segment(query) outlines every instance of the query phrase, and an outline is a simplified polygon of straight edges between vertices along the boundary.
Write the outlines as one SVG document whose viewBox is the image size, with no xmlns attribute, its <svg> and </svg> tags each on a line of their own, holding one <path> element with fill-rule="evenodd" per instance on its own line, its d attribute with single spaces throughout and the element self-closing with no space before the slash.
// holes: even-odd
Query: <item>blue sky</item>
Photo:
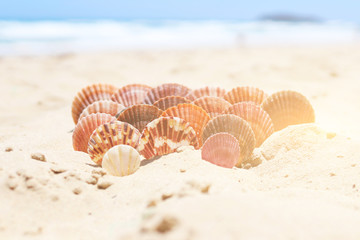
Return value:
<svg viewBox="0 0 360 240">
<path fill-rule="evenodd" d="M 325 20 L 341 20 L 352 21 L 360 23 L 360 0 L 312 0 L 242 0 L 176 0 L 106 0 L 0 0 L 0 19 L 82 19 L 105 18 L 128 19 L 231 19 L 248 20 L 255 19 L 263 14 L 279 12 L 315 16 Z"/>
</svg>

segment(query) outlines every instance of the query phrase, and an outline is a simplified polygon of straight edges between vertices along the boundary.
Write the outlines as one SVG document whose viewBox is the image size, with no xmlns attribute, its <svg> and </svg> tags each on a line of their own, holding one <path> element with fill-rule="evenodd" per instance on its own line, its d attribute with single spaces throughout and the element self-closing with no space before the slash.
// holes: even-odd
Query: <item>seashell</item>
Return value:
<svg viewBox="0 0 360 240">
<path fill-rule="evenodd" d="M 252 102 L 241 102 L 233 105 L 223 113 L 236 115 L 247 121 L 250 125 L 255 135 L 256 141 L 256 147 L 259 147 L 274 131 L 274 127 L 271 119 L 267 112 L 263 110 L 260 106 Z"/>
<path fill-rule="evenodd" d="M 152 105 L 139 104 L 128 108 L 122 111 L 117 118 L 120 121 L 126 122 L 131 124 L 141 132 L 142 132 L 146 125 L 153 120 L 157 118 L 161 115 L 163 111 Z"/>
<path fill-rule="evenodd" d="M 169 108 L 177 105 L 183 103 L 190 103 L 190 100 L 186 99 L 185 97 L 175 96 L 168 96 L 163 98 L 162 98 L 156 101 L 153 105 L 164 111 Z"/>
<path fill-rule="evenodd" d="M 131 174 L 135 172 L 139 168 L 140 164 L 140 154 L 132 146 L 126 145 L 116 145 L 106 152 L 103 158 L 102 166 L 110 175 L 117 176 L 126 176 Z"/>
<path fill-rule="evenodd" d="M 102 160 L 104 155 L 108 150 L 114 146 L 122 144 L 124 145 L 128 145 L 134 148 L 137 148 L 141 134 L 137 129 L 130 124 L 124 122 L 116 121 L 115 122 L 107 123 L 101 125 L 95 129 L 90 138 L 88 145 L 87 151 L 90 157 L 96 164 L 101 165 Z"/>
<path fill-rule="evenodd" d="M 183 85 L 174 83 L 169 83 L 160 85 L 159 86 L 148 91 L 144 100 L 143 103 L 152 105 L 153 104 L 158 100 L 165 97 L 170 96 L 179 96 L 183 97 L 188 94 L 191 90 L 187 87 Z"/>
<path fill-rule="evenodd" d="M 161 117 L 154 120 L 147 125 L 143 132 L 139 143 L 138 150 L 147 160 L 156 156 L 160 156 L 171 153 L 176 151 L 176 149 L 182 146 L 193 146 L 196 148 L 198 147 L 198 143 L 196 133 L 189 123 L 184 120 L 177 117 Z"/>
<path fill-rule="evenodd" d="M 72 103 L 72 114 L 73 120 L 75 124 L 79 121 L 79 117 L 82 112 L 87 106 L 96 101 L 101 100 L 111 100 L 112 95 L 117 89 L 115 86 L 108 84 L 99 83 L 97 84 L 90 85 L 84 88 L 79 92 L 77 94 L 74 99 Z"/>
<path fill-rule="evenodd" d="M 167 110 L 163 112 L 162 117 L 170 116 L 177 117 L 178 117 L 184 120 L 189 123 L 191 127 L 195 130 L 198 139 L 199 145 L 200 148 L 202 145 L 202 141 L 201 137 L 203 129 L 207 123 L 210 119 L 209 115 L 201 107 L 191 104 L 180 104 L 178 105 L 167 109 Z"/>
<path fill-rule="evenodd" d="M 217 133 L 226 132 L 231 134 L 238 140 L 241 151 L 239 160 L 238 161 L 237 166 L 240 166 L 241 162 L 249 157 L 253 151 L 255 147 L 255 136 L 252 130 L 250 125 L 243 119 L 238 116 L 231 114 L 223 114 L 211 119 L 205 127 L 203 131 L 202 138 L 203 143 L 211 136 Z"/>
<path fill-rule="evenodd" d="M 270 116 L 274 125 L 274 130 L 277 131 L 282 129 L 290 125 L 305 123 L 311 123 L 315 122 L 315 115 L 314 110 L 307 98 L 301 94 L 297 92 L 293 91 L 281 91 L 271 95 L 265 100 L 261 106 Z"/>
<path fill-rule="evenodd" d="M 203 146 L 201 152 L 202 159 L 209 162 L 222 167 L 231 168 L 235 166 L 238 161 L 240 157 L 240 149 L 238 140 L 232 135 L 228 133 L 222 132 L 223 133 L 218 133 L 211 136 L 205 141 Z"/>
<path fill-rule="evenodd" d="M 193 101 L 198 98 L 206 96 L 220 97 L 221 98 L 226 94 L 226 90 L 219 87 L 209 87 L 207 86 L 203 88 L 196 89 L 192 91 L 187 95 L 185 97 L 190 100 Z"/>
<path fill-rule="evenodd" d="M 83 111 L 79 117 L 79 119 L 80 119 L 89 115 L 93 113 L 107 113 L 113 116 L 115 116 L 117 113 L 125 108 L 124 106 L 116 102 L 108 100 L 98 100 L 100 101 L 96 101 L 86 107 Z"/>
<path fill-rule="evenodd" d="M 233 104 L 240 102 L 246 101 L 250 101 L 260 105 L 265 99 L 266 99 L 267 95 L 264 91 L 258 88 L 245 86 L 247 87 L 238 87 L 234 88 L 228 92 L 224 95 L 224 99 Z"/>
<path fill-rule="evenodd" d="M 141 104 L 145 97 L 147 93 L 152 87 L 146 85 L 140 84 L 129 84 L 117 90 L 111 97 L 112 100 L 121 104 L 125 106 L 125 107 L 129 107 L 133 105 Z"/>
<path fill-rule="evenodd" d="M 87 153 L 87 147 L 90 137 L 95 129 L 99 126 L 105 123 L 116 121 L 116 118 L 110 115 L 111 114 L 101 113 L 93 113 L 81 119 L 77 124 L 74 130 L 72 137 L 73 145 L 73 149 L 76 151 L 81 151 Z"/>
<path fill-rule="evenodd" d="M 212 118 L 216 117 L 218 115 L 222 114 L 222 112 L 232 106 L 231 104 L 222 98 L 209 96 L 204 96 L 206 97 L 201 97 L 192 102 L 192 104 L 194 104 L 204 109 L 209 115 Z"/>
</svg>

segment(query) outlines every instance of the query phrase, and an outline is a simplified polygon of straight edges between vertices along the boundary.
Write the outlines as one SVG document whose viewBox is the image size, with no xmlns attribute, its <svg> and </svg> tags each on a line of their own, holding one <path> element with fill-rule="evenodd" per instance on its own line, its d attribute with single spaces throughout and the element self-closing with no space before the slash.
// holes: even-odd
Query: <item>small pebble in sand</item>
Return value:
<svg viewBox="0 0 360 240">
<path fill-rule="evenodd" d="M 352 188 L 356 188 L 356 184 L 353 184 Z"/>
<path fill-rule="evenodd" d="M 89 177 L 85 180 L 86 182 L 87 183 L 93 185 L 94 185 L 98 182 L 98 178 L 96 178 L 91 176 Z"/>
<path fill-rule="evenodd" d="M 16 189 L 18 185 L 18 181 L 14 178 L 9 178 L 6 183 L 7 187 L 11 190 L 15 190 Z"/>
<path fill-rule="evenodd" d="M 83 190 L 79 187 L 77 187 L 73 189 L 73 193 L 77 195 L 79 195 L 82 191 Z"/>
<path fill-rule="evenodd" d="M 5 150 L 5 152 L 12 152 L 13 150 L 13 148 L 11 147 L 6 147 Z"/>
<path fill-rule="evenodd" d="M 156 231 L 160 233 L 166 233 L 170 231 L 178 224 L 178 220 L 176 218 L 169 216 L 165 216 L 159 223 L 155 228 Z"/>
<path fill-rule="evenodd" d="M 32 159 L 40 161 L 46 162 L 46 159 L 44 154 L 40 153 L 32 153 L 31 156 Z"/>
<path fill-rule="evenodd" d="M 337 175 L 334 173 L 330 173 L 331 178 L 332 177 Z"/>
<path fill-rule="evenodd" d="M 97 185 L 98 189 L 106 189 L 112 185 L 113 183 L 106 180 L 99 180 Z"/>
<path fill-rule="evenodd" d="M 147 205 L 147 207 L 153 207 L 157 206 L 157 204 L 156 200 L 151 200 Z"/>
<path fill-rule="evenodd" d="M 102 176 L 106 175 L 106 171 L 104 169 L 100 168 L 98 169 L 96 169 L 92 170 L 92 174 L 97 174 Z"/>
<path fill-rule="evenodd" d="M 168 199 L 174 196 L 172 195 L 174 194 L 169 193 L 171 194 L 162 194 L 162 197 L 161 198 L 163 201 Z"/>
<path fill-rule="evenodd" d="M 29 189 L 36 189 L 38 185 L 37 181 L 34 179 L 28 179 L 30 180 L 26 181 L 26 187 Z"/>
<path fill-rule="evenodd" d="M 51 166 L 50 169 L 53 173 L 58 174 L 62 173 L 66 171 L 67 171 L 67 169 L 57 166 Z"/>
<path fill-rule="evenodd" d="M 336 135 L 336 133 L 329 132 L 328 134 L 327 132 L 327 136 L 326 134 L 327 139 L 331 139 L 335 137 Z"/>
<path fill-rule="evenodd" d="M 186 172 L 186 169 L 180 169 L 181 174 L 182 173 Z"/>
</svg>

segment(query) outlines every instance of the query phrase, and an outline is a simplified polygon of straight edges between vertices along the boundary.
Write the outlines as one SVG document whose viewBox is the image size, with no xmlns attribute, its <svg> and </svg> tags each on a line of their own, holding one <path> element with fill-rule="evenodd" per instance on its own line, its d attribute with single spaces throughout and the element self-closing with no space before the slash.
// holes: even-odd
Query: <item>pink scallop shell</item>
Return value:
<svg viewBox="0 0 360 240">
<path fill-rule="evenodd" d="M 93 113 L 107 113 L 113 116 L 114 116 L 119 112 L 125 108 L 124 106 L 116 102 L 115 102 L 108 100 L 98 100 L 100 101 L 96 101 L 91 104 L 84 109 L 79 118 L 80 119 L 89 115 Z"/>
<path fill-rule="evenodd" d="M 163 84 L 148 91 L 145 98 L 144 99 L 143 103 L 152 105 L 153 104 L 158 100 L 165 97 L 170 96 L 179 96 L 183 97 L 189 93 L 192 90 L 187 87 L 183 85 L 175 83 L 166 83 L 168 84 Z"/>
<path fill-rule="evenodd" d="M 226 94 L 226 90 L 219 87 L 211 87 L 207 86 L 199 89 L 196 89 L 192 91 L 187 95 L 185 97 L 191 101 L 193 101 L 197 99 L 198 98 L 206 96 L 220 97 L 221 98 Z"/>
<path fill-rule="evenodd" d="M 258 88 L 246 86 L 242 87 L 238 87 L 234 88 L 228 92 L 224 95 L 224 99 L 233 104 L 240 102 L 246 101 L 250 101 L 255 103 L 259 105 L 266 99 L 267 95 L 264 91 Z"/>
<path fill-rule="evenodd" d="M 81 151 L 87 153 L 87 147 L 90 137 L 96 128 L 101 125 L 108 122 L 116 121 L 116 118 L 110 115 L 111 114 L 101 113 L 93 113 L 81 119 L 77 124 L 74 130 L 72 138 L 73 142 L 73 147 L 75 151 Z"/>
<path fill-rule="evenodd" d="M 164 111 L 169 108 L 175 106 L 176 106 L 179 104 L 186 103 L 190 103 L 190 100 L 186 99 L 188 98 L 177 96 L 168 96 L 163 98 L 162 98 L 156 101 L 153 105 Z"/>
<path fill-rule="evenodd" d="M 129 107 L 133 105 L 140 104 L 142 103 L 148 91 L 152 89 L 152 87 L 146 85 L 140 84 L 131 84 L 123 87 L 118 90 L 113 94 L 111 98 L 112 100 L 121 104 L 125 106 L 125 107 Z"/>
<path fill-rule="evenodd" d="M 223 132 L 219 133 L 213 135 L 206 140 L 202 148 L 201 153 L 202 159 L 209 162 L 219 166 L 227 168 L 231 168 L 235 166 L 238 161 L 240 157 L 240 149 L 238 140 L 235 137 L 228 133 Z"/>
<path fill-rule="evenodd" d="M 175 117 L 161 117 L 154 120 L 147 125 L 142 134 L 138 148 L 138 151 L 147 159 L 175 152 L 178 147 L 183 146 L 191 146 L 198 147 L 198 144 L 196 134 L 194 130 L 190 125 L 190 124 L 179 118 Z"/>
<path fill-rule="evenodd" d="M 108 84 L 99 83 L 97 84 L 90 85 L 84 88 L 79 92 L 77 94 L 74 99 L 72 103 L 72 114 L 73 120 L 75 124 L 79 121 L 79 117 L 82 112 L 87 106 L 96 101 L 101 100 L 111 100 L 111 97 L 113 94 L 117 89 L 115 86 Z"/>
<path fill-rule="evenodd" d="M 191 103 L 194 104 L 202 108 L 208 113 L 211 118 L 213 118 L 221 114 L 226 109 L 227 109 L 232 106 L 231 104 L 222 98 L 210 96 L 206 96 L 198 98 Z"/>
</svg>

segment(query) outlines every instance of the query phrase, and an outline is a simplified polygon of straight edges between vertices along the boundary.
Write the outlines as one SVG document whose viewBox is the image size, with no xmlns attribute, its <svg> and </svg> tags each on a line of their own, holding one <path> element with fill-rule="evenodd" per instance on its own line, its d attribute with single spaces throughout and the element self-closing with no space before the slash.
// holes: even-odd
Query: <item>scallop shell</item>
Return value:
<svg viewBox="0 0 360 240">
<path fill-rule="evenodd" d="M 305 123 L 310 123 L 315 122 L 315 115 L 314 110 L 312 106 L 305 96 L 297 92 L 293 91 L 281 91 L 271 95 L 265 100 L 261 106 L 270 116 L 274 125 L 275 132 L 276 131 L 280 130 L 290 125 Z"/>
<path fill-rule="evenodd" d="M 241 102 L 233 105 L 224 112 L 228 114 L 234 114 L 242 118 L 247 121 L 250 125 L 255 135 L 256 141 L 256 147 L 259 147 L 274 131 L 274 127 L 271 119 L 267 112 L 263 110 L 260 106 L 252 102 Z"/>
<path fill-rule="evenodd" d="M 252 130 L 250 125 L 243 119 L 238 116 L 231 114 L 224 114 L 216 117 L 209 121 L 205 127 L 203 131 L 202 138 L 203 143 L 211 136 L 217 133 L 226 132 L 231 134 L 238 140 L 241 151 L 240 157 L 237 166 L 240 166 L 241 162 L 249 157 L 253 151 L 255 147 L 256 139 L 255 141 L 255 136 Z"/>
<path fill-rule="evenodd" d="M 145 97 L 147 93 L 152 87 L 146 85 L 140 84 L 131 84 L 123 87 L 118 90 L 113 94 L 111 98 L 112 100 L 121 104 L 125 106 L 125 107 L 129 107 L 133 105 L 140 104 L 141 104 Z"/>
<path fill-rule="evenodd" d="M 221 98 L 226 94 L 226 90 L 219 87 L 210 87 L 206 86 L 206 87 L 198 89 L 196 89 L 192 91 L 187 95 L 185 97 L 190 100 L 193 101 L 197 99 L 198 98 L 206 96 L 220 97 Z"/>
<path fill-rule="evenodd" d="M 117 113 L 125 108 L 124 106 L 116 102 L 115 102 L 108 100 L 98 100 L 100 101 L 96 101 L 91 104 L 84 109 L 79 118 L 80 119 L 89 115 L 93 113 L 107 113 L 113 116 L 115 116 Z"/>
<path fill-rule="evenodd" d="M 73 147 L 75 151 L 81 151 L 87 153 L 87 147 L 90 137 L 95 129 L 99 126 L 105 123 L 110 122 L 116 121 L 116 118 L 110 115 L 111 114 L 101 113 L 93 113 L 81 119 L 77 124 L 74 130 L 72 137 L 73 143 Z"/>
<path fill-rule="evenodd" d="M 169 84 L 165 84 L 159 85 L 159 86 L 148 91 L 145 98 L 143 102 L 145 104 L 153 104 L 158 100 L 165 97 L 170 96 L 179 96 L 183 97 L 188 94 L 191 90 L 187 87 L 183 85 L 174 83 L 167 83 Z"/>
<path fill-rule="evenodd" d="M 235 166 L 238 161 L 240 157 L 240 149 L 238 140 L 235 137 L 228 133 L 223 132 L 219 133 L 213 135 L 206 140 L 202 148 L 201 153 L 202 159 L 209 162 L 222 167 L 231 168 Z"/>
<path fill-rule="evenodd" d="M 170 153 L 175 152 L 178 147 L 183 146 L 193 146 L 196 148 L 198 147 L 198 143 L 195 131 L 187 122 L 179 118 L 175 117 L 161 117 L 154 120 L 147 125 L 142 134 L 139 145 L 138 150 L 147 160 L 156 156 L 161 156 Z"/>
<path fill-rule="evenodd" d="M 267 97 L 266 93 L 262 90 L 258 88 L 245 86 L 246 87 L 238 87 L 234 88 L 225 94 L 224 99 L 233 104 L 240 102 L 247 101 L 255 102 L 255 103 L 260 105 L 266 98 Z"/>
<path fill-rule="evenodd" d="M 180 104 L 178 105 L 167 109 L 167 110 L 163 112 L 162 117 L 170 116 L 177 117 L 178 117 L 184 120 L 189 123 L 191 127 L 195 130 L 198 139 L 199 145 L 200 148 L 202 145 L 202 141 L 201 137 L 203 129 L 207 123 L 210 119 L 209 115 L 201 107 L 191 104 Z"/>
<path fill-rule="evenodd" d="M 101 100 L 111 100 L 112 95 L 117 89 L 115 86 L 108 84 L 99 83 L 97 84 L 90 85 L 84 88 L 79 92 L 77 94 L 74 99 L 72 103 L 72 114 L 73 120 L 75 124 L 79 121 L 79 117 L 82 112 L 87 106 L 96 101 Z"/>
<path fill-rule="evenodd" d="M 135 172 L 139 168 L 140 164 L 140 155 L 137 150 L 132 147 L 128 145 L 116 145 L 106 152 L 103 158 L 102 166 L 110 175 L 117 176 L 126 176 L 131 174 Z"/>
<path fill-rule="evenodd" d="M 156 101 L 153 105 L 164 111 L 169 108 L 177 105 L 183 103 L 190 103 L 190 100 L 186 99 L 185 97 L 175 96 L 168 96 L 163 98 L 162 98 Z"/>
<path fill-rule="evenodd" d="M 137 148 L 141 134 L 137 129 L 130 124 L 123 122 L 117 121 L 115 122 L 107 123 L 103 124 L 96 128 L 96 129 L 92 134 L 88 143 L 87 151 L 90 157 L 96 164 L 101 165 L 102 160 L 104 155 L 108 150 L 114 146 L 122 144 L 132 146 L 130 147 Z"/>
<path fill-rule="evenodd" d="M 157 118 L 161 115 L 163 111 L 152 105 L 139 104 L 128 108 L 122 111 L 117 118 L 120 121 L 126 122 L 131 124 L 141 132 L 142 132 L 146 125 L 153 120 Z"/>
<path fill-rule="evenodd" d="M 216 117 L 218 115 L 222 114 L 222 112 L 232 106 L 231 104 L 222 98 L 209 96 L 204 96 L 206 97 L 201 97 L 192 102 L 192 104 L 194 104 L 204 109 L 209 115 L 212 118 Z"/>
</svg>

